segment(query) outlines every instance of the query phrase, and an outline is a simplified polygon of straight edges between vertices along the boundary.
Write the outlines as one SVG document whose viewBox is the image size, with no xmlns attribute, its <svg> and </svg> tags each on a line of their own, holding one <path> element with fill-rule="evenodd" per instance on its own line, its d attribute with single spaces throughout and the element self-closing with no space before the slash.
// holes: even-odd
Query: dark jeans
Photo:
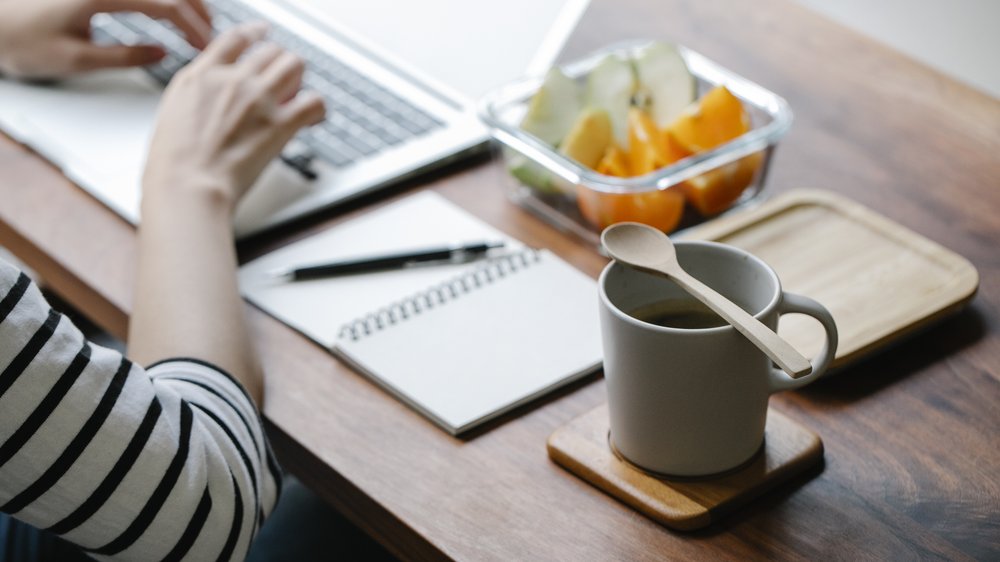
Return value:
<svg viewBox="0 0 1000 562">
<path fill-rule="evenodd" d="M 281 500 L 259 533 L 248 555 L 248 562 L 262 562 L 284 560 L 308 561 L 317 560 L 336 560 L 391 561 L 395 559 L 379 545 L 292 477 L 285 477 Z M 44 561 L 75 562 L 92 560 L 71 544 L 51 534 L 38 530 L 0 512 L 0 562 L 37 562 Z"/>
<path fill-rule="evenodd" d="M 40 531 L 5 514 L 0 512 L 0 562 L 64 561 L 69 562 L 88 561 L 92 560 L 75 547 L 69 543 L 60 539 L 52 534 Z"/>
</svg>

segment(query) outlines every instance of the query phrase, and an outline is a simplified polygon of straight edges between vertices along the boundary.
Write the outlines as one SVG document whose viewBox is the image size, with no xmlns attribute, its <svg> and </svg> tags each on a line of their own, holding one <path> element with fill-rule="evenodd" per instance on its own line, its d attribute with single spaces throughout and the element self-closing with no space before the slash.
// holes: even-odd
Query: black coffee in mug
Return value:
<svg viewBox="0 0 1000 562">
<path fill-rule="evenodd" d="M 683 329 L 701 329 L 718 327 L 728 325 L 725 320 L 699 301 L 688 299 L 668 299 L 647 304 L 629 312 L 629 315 L 644 322 L 664 327 Z"/>
</svg>

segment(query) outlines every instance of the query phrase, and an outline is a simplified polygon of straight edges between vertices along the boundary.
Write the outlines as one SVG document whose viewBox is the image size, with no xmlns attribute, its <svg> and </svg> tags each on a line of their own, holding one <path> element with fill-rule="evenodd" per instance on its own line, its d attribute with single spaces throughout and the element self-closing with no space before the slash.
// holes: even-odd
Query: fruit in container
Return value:
<svg viewBox="0 0 1000 562">
<path fill-rule="evenodd" d="M 625 148 L 618 144 L 609 147 L 594 169 L 603 174 L 618 177 L 637 177 L 646 175 L 676 163 L 689 156 L 712 149 L 736 138 L 750 130 L 750 120 L 740 100 L 724 86 L 716 86 L 694 103 L 686 106 L 666 128 L 658 127 L 650 111 L 634 106 L 628 112 L 628 142 Z M 713 216 L 729 208 L 752 182 L 763 160 L 763 153 L 755 153 L 713 169 L 670 188 L 630 194 L 600 195 L 582 187 L 577 190 L 578 207 L 586 220 L 599 229 L 620 221 L 633 221 L 646 223 L 666 231 L 673 230 L 681 220 L 684 200 L 702 216 Z"/>
<path fill-rule="evenodd" d="M 714 87 L 697 100 L 697 84 L 677 47 L 666 43 L 652 43 L 627 57 L 612 53 L 601 60 L 580 83 L 556 69 L 549 72 L 537 94 L 532 98 L 521 125 L 524 130 L 580 164 L 608 177 L 629 178 L 646 176 L 696 154 L 711 150 L 751 130 L 751 121 L 741 101 L 724 86 Z M 668 231 L 677 227 L 687 204 L 703 216 L 711 216 L 729 208 L 752 182 L 763 161 L 763 153 L 754 153 L 668 188 L 643 191 L 601 192 L 564 181 L 523 156 L 513 158 L 510 170 L 517 179 L 544 194 L 554 194 L 569 200 L 575 199 L 581 215 L 599 230 L 618 221 L 638 221 Z"/>
<path fill-rule="evenodd" d="M 596 168 L 597 172 L 602 174 L 611 176 L 624 177 L 628 175 L 629 164 L 627 158 L 626 153 L 616 146 L 612 146 L 606 152 Z"/>
<path fill-rule="evenodd" d="M 590 189 L 585 186 L 578 186 L 577 200 L 580 212 L 589 223 L 602 230 L 608 226 L 620 222 L 631 221 L 644 223 L 664 231 L 670 231 L 676 228 L 683 214 L 685 198 L 681 192 L 672 188 L 632 193 L 606 193 Z"/>
<path fill-rule="evenodd" d="M 741 196 L 743 192 L 752 182 L 763 159 L 763 152 L 756 152 L 735 161 L 716 168 L 683 182 L 678 186 L 685 196 L 688 202 L 703 216 L 708 217 L 721 213 L 727 209 Z"/>
<path fill-rule="evenodd" d="M 576 81 L 568 77 L 557 67 L 553 67 L 548 72 L 541 86 L 532 98 L 527 111 L 520 125 L 522 129 L 550 145 L 555 146 L 559 144 L 574 125 L 583 106 L 582 94 Z"/>
<path fill-rule="evenodd" d="M 548 72 L 542 84 L 532 98 L 525 115 L 520 124 L 522 129 L 550 145 L 555 146 L 561 143 L 576 121 L 583 106 L 581 86 L 574 80 L 565 75 L 558 67 L 553 67 Z M 520 154 L 510 153 L 508 169 L 512 175 L 524 184 L 530 186 L 543 193 L 560 193 L 560 186 L 543 166 Z"/>
<path fill-rule="evenodd" d="M 694 76 L 689 72 L 683 57 L 674 45 L 662 42 L 657 42 L 649 45 L 635 57 L 634 64 L 639 86 L 636 93 L 637 105 L 647 110 L 655 124 L 661 128 L 665 127 L 675 119 L 686 107 L 696 99 L 697 85 Z"/>
<path fill-rule="evenodd" d="M 628 169 L 619 177 L 639 176 L 647 174 L 664 167 L 692 154 L 677 142 L 669 132 L 662 131 L 657 127 L 649 113 L 633 106 L 629 113 L 629 142 L 627 154 Z"/>
<path fill-rule="evenodd" d="M 627 119 L 636 85 L 636 81 L 632 66 L 628 61 L 616 55 L 608 55 L 588 74 L 586 85 L 585 106 L 592 108 L 600 108 L 607 112 L 611 122 L 614 139 L 620 146 L 627 147 Z"/>
<path fill-rule="evenodd" d="M 596 169 L 606 151 L 612 146 L 613 126 L 609 113 L 603 109 L 591 107 L 581 113 L 559 149 L 561 153 L 579 162 L 588 168 Z"/>
<path fill-rule="evenodd" d="M 716 86 L 703 95 L 697 102 L 689 106 L 666 128 L 681 145 L 692 154 L 709 150 L 736 138 L 750 130 L 751 126 L 750 120 L 740 100 L 724 86 Z"/>
<path fill-rule="evenodd" d="M 742 103 L 725 86 L 718 86 L 709 91 L 697 102 L 684 111 L 667 129 L 665 134 L 672 137 L 683 149 L 696 153 L 712 149 L 738 137 L 751 129 L 751 123 Z M 758 152 L 711 170 L 681 183 L 679 187 L 685 194 L 689 203 L 703 216 L 712 216 L 729 208 L 742 194 L 745 188 L 751 184 L 764 156 Z"/>
<path fill-rule="evenodd" d="M 683 193 L 676 189 L 654 190 L 635 193 L 604 193 L 580 185 L 576 193 L 579 210 L 586 220 L 597 228 L 602 229 L 617 222 L 632 221 L 645 223 L 665 231 L 673 230 L 682 218 L 685 200 Z M 674 162 L 686 156 L 681 147 L 667 135 L 662 134 L 646 111 L 633 107 L 629 109 L 628 124 L 628 152 L 622 151 L 617 145 L 609 148 L 596 168 L 599 173 L 620 177 L 642 176 Z"/>
</svg>

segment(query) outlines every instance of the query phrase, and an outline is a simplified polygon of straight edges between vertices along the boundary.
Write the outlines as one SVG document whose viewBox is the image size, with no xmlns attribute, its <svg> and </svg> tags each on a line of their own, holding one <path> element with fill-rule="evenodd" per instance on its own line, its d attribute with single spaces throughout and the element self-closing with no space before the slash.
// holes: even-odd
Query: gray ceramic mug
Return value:
<svg viewBox="0 0 1000 562">
<path fill-rule="evenodd" d="M 777 274 L 760 259 L 735 247 L 709 242 L 676 242 L 678 260 L 685 270 L 734 302 L 774 330 L 782 313 L 802 313 L 815 317 L 824 327 L 827 341 L 813 363 L 812 374 L 796 379 L 773 367 L 768 357 L 728 324 L 710 328 L 668 327 L 638 319 L 632 315 L 654 303 L 691 301 L 695 300 L 670 280 L 611 262 L 599 278 L 601 325 L 609 406 L 611 442 L 619 453 L 634 464 L 649 471 L 676 476 L 702 476 L 728 471 L 751 459 L 763 443 L 768 400 L 771 393 L 802 387 L 823 375 L 835 354 L 838 335 L 833 317 L 822 305 L 806 297 L 783 292 Z"/>
</svg>

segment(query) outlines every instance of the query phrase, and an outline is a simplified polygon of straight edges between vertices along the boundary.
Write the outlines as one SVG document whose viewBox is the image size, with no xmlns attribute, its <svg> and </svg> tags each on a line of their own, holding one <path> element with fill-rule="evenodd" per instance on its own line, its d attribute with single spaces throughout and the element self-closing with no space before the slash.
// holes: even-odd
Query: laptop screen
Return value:
<svg viewBox="0 0 1000 562">
<path fill-rule="evenodd" d="M 359 42 L 365 47 L 407 71 L 442 85 L 467 101 L 474 101 L 496 87 L 524 76 L 542 73 L 552 64 L 587 4 L 587 0 L 508 0 L 498 1 L 460 0 L 424 0 L 414 1 L 384 0 L 290 0 L 293 4 L 324 20 L 326 24 Z"/>
</svg>

